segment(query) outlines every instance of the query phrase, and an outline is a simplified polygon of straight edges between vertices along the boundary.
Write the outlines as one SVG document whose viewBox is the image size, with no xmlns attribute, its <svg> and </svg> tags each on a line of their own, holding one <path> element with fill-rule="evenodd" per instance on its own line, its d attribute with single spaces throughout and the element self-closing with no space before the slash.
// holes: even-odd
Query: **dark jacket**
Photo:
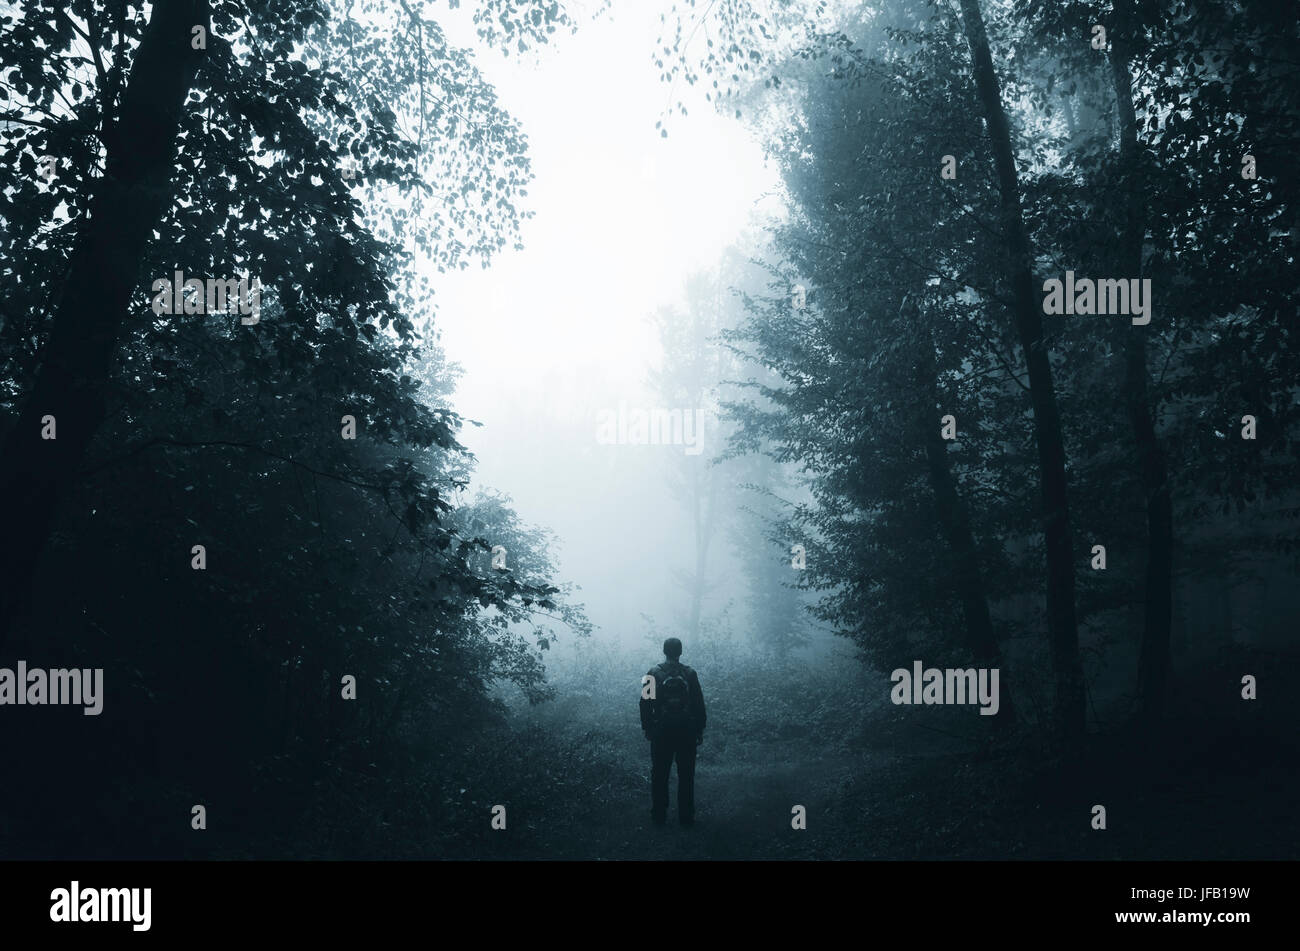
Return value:
<svg viewBox="0 0 1300 951">
<path fill-rule="evenodd" d="M 706 724 L 706 709 L 698 677 L 693 669 L 677 661 L 666 660 L 648 671 L 648 676 L 655 678 L 656 685 L 662 682 L 670 672 L 676 672 L 684 675 L 689 685 L 691 717 L 690 728 L 696 736 L 702 735 Z M 640 702 L 640 713 L 642 730 L 652 734 L 656 727 L 655 708 L 656 701 L 647 699 L 643 696 Z"/>
</svg>

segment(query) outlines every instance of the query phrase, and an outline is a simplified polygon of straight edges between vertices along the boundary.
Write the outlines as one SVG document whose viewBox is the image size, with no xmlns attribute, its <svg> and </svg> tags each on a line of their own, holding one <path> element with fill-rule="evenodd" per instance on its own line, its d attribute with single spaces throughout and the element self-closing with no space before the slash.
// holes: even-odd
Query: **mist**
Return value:
<svg viewBox="0 0 1300 951">
<path fill-rule="evenodd" d="M 1233 860 L 1296 858 L 1294 687 L 1300 409 L 1293 134 L 1295 16 L 1265 5 L 762 2 L 747 0 L 396 2 L 157 3 L 103 29 L 103 3 L 75 0 L 64 13 L 5 6 L 0 229 L 0 503 L 6 507 L 0 618 L 0 760 L 23 765 L 0 791 L 0 853 L 21 859 L 822 860 Z M 254 281 L 256 312 L 226 296 Z"/>
</svg>

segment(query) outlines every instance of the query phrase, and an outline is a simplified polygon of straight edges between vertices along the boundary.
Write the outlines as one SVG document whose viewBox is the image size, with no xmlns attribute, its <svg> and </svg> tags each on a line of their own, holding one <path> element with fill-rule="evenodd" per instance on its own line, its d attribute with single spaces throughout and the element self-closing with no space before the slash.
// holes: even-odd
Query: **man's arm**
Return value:
<svg viewBox="0 0 1300 951">
<path fill-rule="evenodd" d="M 696 737 L 702 736 L 707 720 L 705 703 L 697 674 L 692 671 L 692 677 L 691 679 L 697 724 Z"/>
<path fill-rule="evenodd" d="M 648 739 L 652 723 L 652 709 L 653 701 L 645 698 L 645 689 L 647 682 L 643 677 L 641 696 L 639 708 L 642 729 Z M 655 668 L 653 668 L 647 673 L 647 677 L 654 678 L 655 674 Z"/>
</svg>

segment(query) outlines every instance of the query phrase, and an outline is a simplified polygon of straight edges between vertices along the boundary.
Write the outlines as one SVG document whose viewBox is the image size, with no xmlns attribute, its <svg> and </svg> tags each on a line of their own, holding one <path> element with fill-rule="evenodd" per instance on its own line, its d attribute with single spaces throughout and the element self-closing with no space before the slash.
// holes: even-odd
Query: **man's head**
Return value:
<svg viewBox="0 0 1300 951">
<path fill-rule="evenodd" d="M 663 647 L 663 651 L 667 658 L 674 661 L 680 658 L 682 651 L 682 642 L 677 637 L 671 637 L 665 640 Z"/>
</svg>

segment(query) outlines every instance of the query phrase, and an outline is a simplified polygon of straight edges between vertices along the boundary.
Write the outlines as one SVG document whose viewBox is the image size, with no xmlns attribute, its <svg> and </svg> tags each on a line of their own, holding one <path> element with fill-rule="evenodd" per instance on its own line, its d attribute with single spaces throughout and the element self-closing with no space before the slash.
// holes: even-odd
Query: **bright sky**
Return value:
<svg viewBox="0 0 1300 951">
<path fill-rule="evenodd" d="M 687 275 L 712 266 L 758 212 L 770 207 L 775 174 L 765 166 L 759 145 L 738 121 L 723 117 L 682 81 L 671 91 L 673 98 L 687 97 L 688 117 L 673 116 L 666 140 L 655 127 L 671 97 L 652 58 L 667 0 L 620 3 L 593 22 L 579 14 L 579 33 L 558 38 L 534 56 L 507 58 L 493 51 L 478 54 L 479 65 L 527 136 L 535 177 L 527 200 L 537 215 L 524 226 L 525 251 L 503 253 L 490 267 L 437 278 L 442 341 L 450 357 L 467 370 L 456 398 L 456 410 L 486 426 L 465 432 L 465 441 L 479 456 L 481 481 L 511 492 L 530 521 L 546 521 L 528 504 L 529 446 L 502 437 L 523 408 L 559 423 L 584 424 L 612 395 L 639 401 L 647 371 L 659 356 L 649 317 L 659 305 L 677 300 Z M 449 37 L 474 46 L 463 24 L 448 24 Z M 706 30 L 699 30 L 692 43 L 704 45 Z"/>
<path fill-rule="evenodd" d="M 441 341 L 449 357 L 466 370 L 453 403 L 459 413 L 485 425 L 465 428 L 461 439 L 478 457 L 476 484 L 506 492 L 524 521 L 554 530 L 560 545 L 550 551 L 561 581 L 577 582 L 589 616 L 604 635 L 641 650 L 648 614 L 664 624 L 679 619 L 687 606 L 673 577 L 674 565 L 688 566 L 694 542 L 684 511 L 667 486 L 677 446 L 609 446 L 596 442 L 599 411 L 656 406 L 646 378 L 661 356 L 651 316 L 663 305 L 679 302 L 690 274 L 715 268 L 725 250 L 775 207 L 776 173 L 765 166 L 761 147 L 739 121 L 722 116 L 684 81 L 671 91 L 652 61 L 662 13 L 672 0 L 618 0 L 599 19 L 579 16 L 580 30 L 523 59 L 481 51 L 478 64 L 528 138 L 535 179 L 527 197 L 535 216 L 523 226 L 524 251 L 501 254 L 490 267 L 435 277 Z M 667 139 L 656 128 L 671 98 L 684 98 L 690 115 L 672 117 Z M 476 48 L 470 27 L 443 21 L 450 39 Z M 705 44 L 708 30 L 700 29 L 692 42 Z"/>
</svg>

